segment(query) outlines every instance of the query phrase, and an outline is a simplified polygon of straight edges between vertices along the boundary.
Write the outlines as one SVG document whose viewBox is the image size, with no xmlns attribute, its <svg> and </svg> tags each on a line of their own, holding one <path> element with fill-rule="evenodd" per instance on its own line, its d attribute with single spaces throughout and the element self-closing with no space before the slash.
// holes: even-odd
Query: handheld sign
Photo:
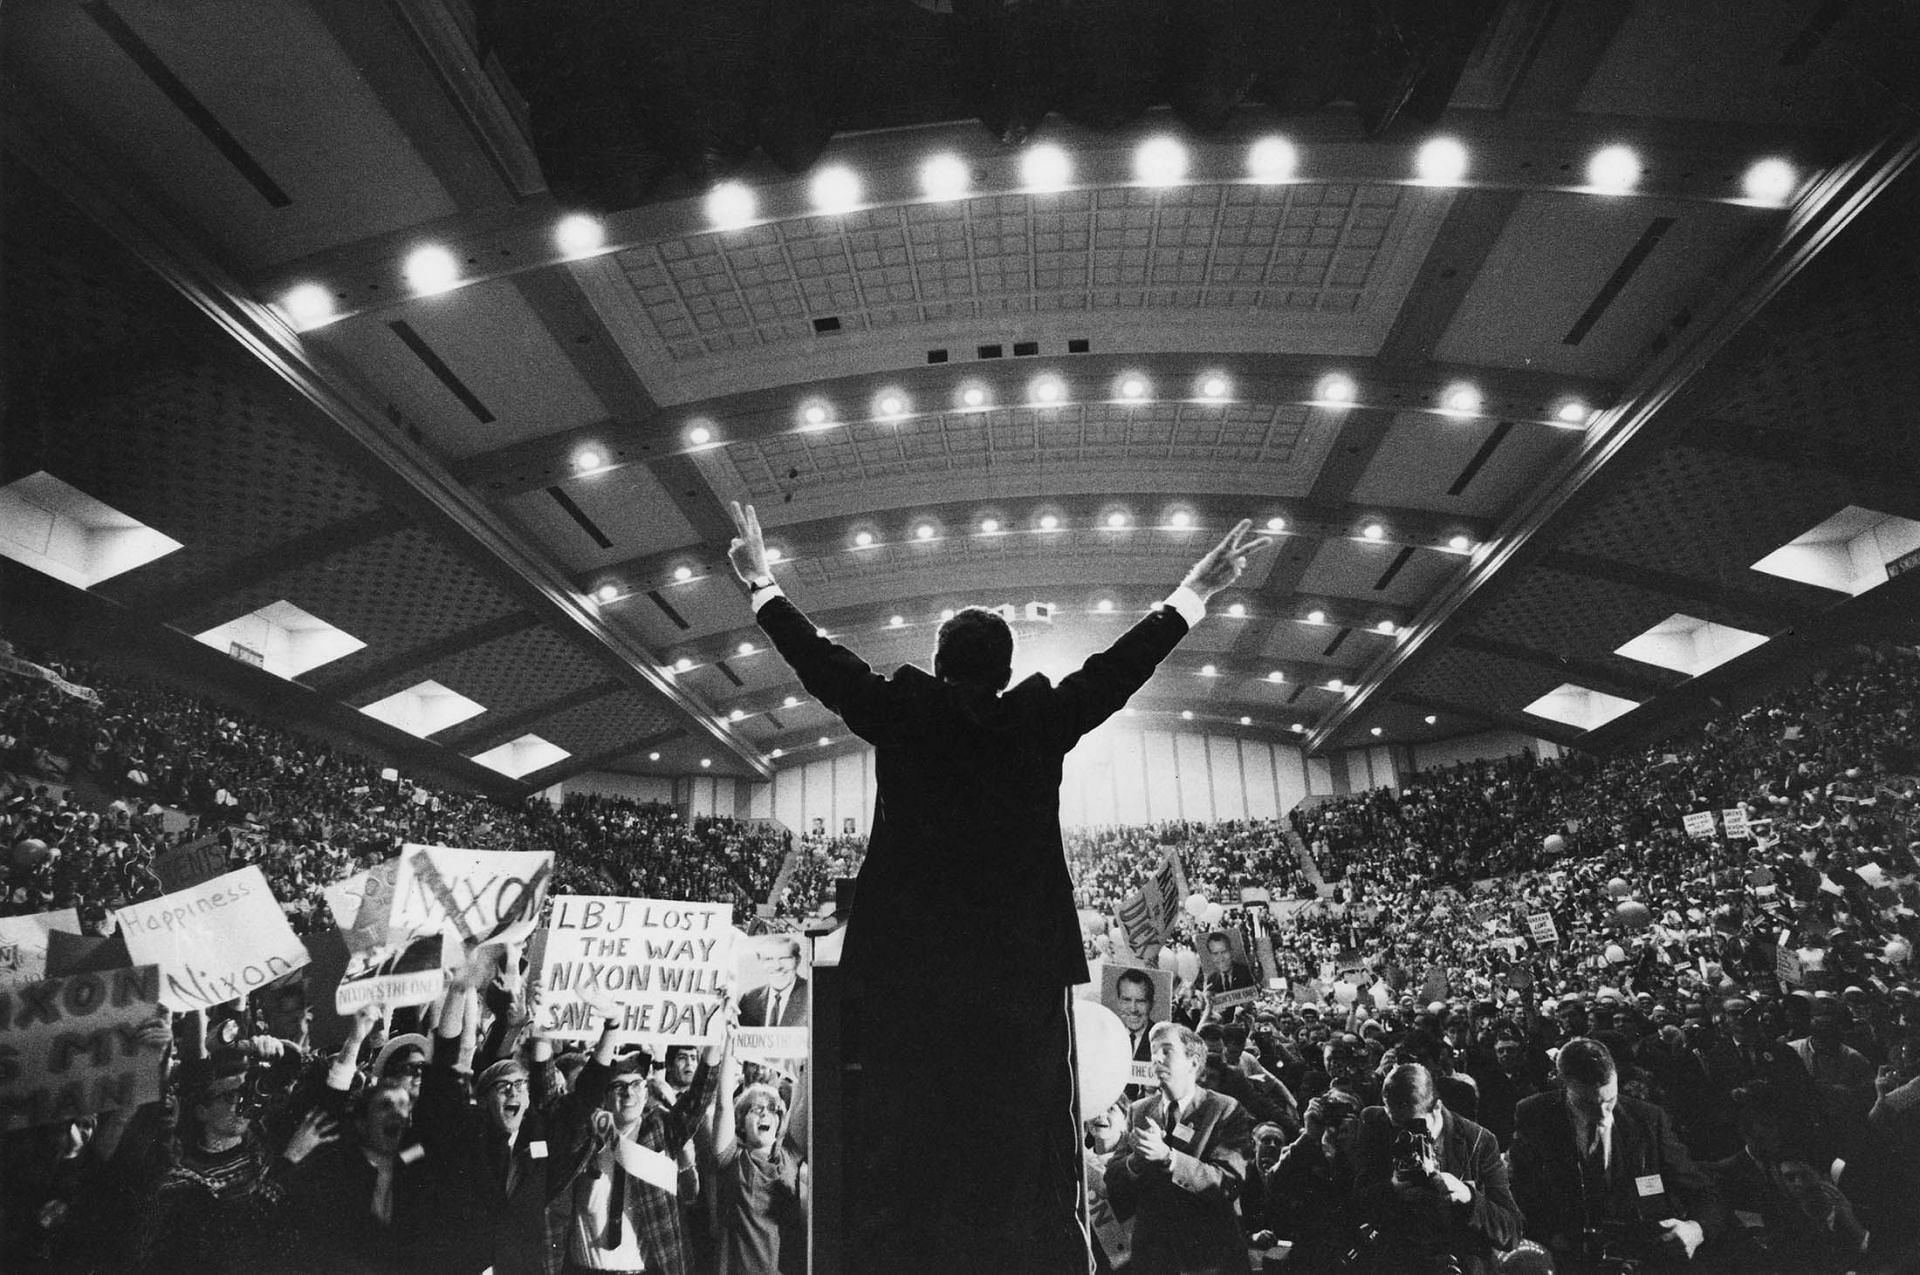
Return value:
<svg viewBox="0 0 1920 1275">
<path fill-rule="evenodd" d="M 619 1011 L 619 1038 L 658 1049 L 677 1044 L 695 1045 L 722 1044 L 726 1027 L 726 1007 L 734 965 L 730 904 L 597 896 L 554 896 L 533 1007 L 536 1030 L 554 1040 L 590 1040 L 601 1030 L 594 1004 L 607 1002 Z"/>
<path fill-rule="evenodd" d="M 1527 916 L 1530 933 L 1535 942 L 1542 945 L 1558 942 L 1557 926 L 1551 914 L 1546 912 L 1535 912 Z"/>
<path fill-rule="evenodd" d="M 227 850 L 221 845 L 217 834 L 209 834 L 163 852 L 153 858 L 153 872 L 159 877 L 164 893 L 175 893 L 228 872 L 229 862 Z"/>
<path fill-rule="evenodd" d="M 308 964 L 308 951 L 292 931 L 259 866 L 251 865 L 191 888 L 119 909 L 115 914 L 134 963 L 160 967 L 159 1003 L 175 1013 L 206 1008 L 247 994 Z"/>
<path fill-rule="evenodd" d="M 1700 811 L 1687 814 L 1683 819 L 1683 828 L 1688 836 L 1697 839 L 1713 837 L 1715 832 L 1715 821 L 1712 811 Z"/>
<path fill-rule="evenodd" d="M 18 983 L 35 982 L 47 977 L 47 961 L 51 933 L 56 931 L 79 936 L 81 928 L 75 908 L 67 908 L 33 915 L 0 917 L 0 989 Z"/>
<path fill-rule="evenodd" d="M 158 1014 L 159 971 L 151 964 L 139 967 L 73 975 L 0 990 L 0 1131 L 73 1120 L 102 1112 L 130 1109 L 159 1098 L 160 1055 L 141 1039 L 141 1029 Z"/>
<path fill-rule="evenodd" d="M 446 988 L 445 935 L 436 934 L 417 940 L 400 950 L 384 950 L 384 959 L 364 963 L 351 958 L 335 990 L 335 1011 L 342 1016 L 351 1016 L 364 1006 L 379 1005 L 391 1008 L 433 1003 L 441 998 Z"/>
<path fill-rule="evenodd" d="M 445 933 L 457 947 L 448 952 L 448 960 L 463 959 L 485 943 L 519 943 L 535 929 L 549 887 L 553 860 L 552 852 L 485 851 L 410 844 L 403 846 L 395 876 L 388 942 L 402 945 L 435 933 Z"/>
<path fill-rule="evenodd" d="M 1753 833 L 1750 827 L 1745 809 L 1740 807 L 1722 810 L 1721 815 L 1726 837 L 1730 839 L 1753 839 Z"/>
</svg>

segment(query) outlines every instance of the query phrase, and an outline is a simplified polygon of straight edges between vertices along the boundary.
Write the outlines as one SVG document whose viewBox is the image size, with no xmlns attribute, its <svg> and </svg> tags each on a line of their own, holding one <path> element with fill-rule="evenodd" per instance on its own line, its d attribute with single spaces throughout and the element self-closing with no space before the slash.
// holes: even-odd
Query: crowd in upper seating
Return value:
<svg viewBox="0 0 1920 1275">
<path fill-rule="evenodd" d="M 1610 756 L 1471 762 L 1294 813 L 1292 825 L 1339 894 L 1318 899 L 1279 821 L 1094 830 L 1067 838 L 1080 904 L 1105 913 L 1172 851 L 1211 906 L 1180 916 L 1176 945 L 1129 953 L 1111 932 L 1088 939 L 1102 959 L 1183 972 L 1167 1005 L 1142 992 L 1113 1006 L 1157 1078 L 1088 1119 L 1086 1165 L 1098 1257 L 1109 1270 L 1231 1269 L 1251 1250 L 1290 1271 L 1735 1269 L 1758 1272 L 1914 1270 L 1920 1245 L 1920 1011 L 1913 951 L 1920 934 L 1920 654 L 1887 647 L 1653 747 Z M 807 1189 L 804 1141 L 791 1126 L 803 1087 L 722 1047 L 655 1060 L 602 1040 L 571 1052 L 532 1032 L 522 991 L 503 978 L 454 986 L 427 1014 L 364 1015 L 344 1047 L 315 1050 L 298 999 L 260 996 L 211 1022 L 183 1015 L 141 1038 L 167 1068 L 169 1102 L 136 1113 L 32 1127 L 0 1138 L 0 1242 L 8 1270 L 789 1270 L 798 1260 Z M 413 842 L 556 851 L 555 892 L 734 900 L 740 925 L 783 875 L 786 921 L 817 911 L 864 852 L 858 838 L 785 840 L 777 829 L 603 796 L 516 805 L 421 786 L 184 695 L 68 664 L 60 672 L 100 691 L 97 704 L 48 682 L 0 679 L 9 913 L 76 905 L 96 924 L 112 905 L 157 893 L 154 853 L 215 830 L 237 863 L 259 863 L 302 929 L 329 924 L 320 888 Z M 1244 885 L 1271 890 L 1279 922 L 1259 935 L 1236 906 Z"/>
</svg>

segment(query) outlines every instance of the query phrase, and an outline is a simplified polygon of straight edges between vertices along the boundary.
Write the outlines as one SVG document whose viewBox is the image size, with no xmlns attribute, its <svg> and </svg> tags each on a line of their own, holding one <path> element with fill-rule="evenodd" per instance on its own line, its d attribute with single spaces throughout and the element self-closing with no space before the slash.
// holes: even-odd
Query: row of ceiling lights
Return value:
<svg viewBox="0 0 1920 1275">
<path fill-rule="evenodd" d="M 459 259 L 444 245 L 428 243 L 415 247 L 402 264 L 402 278 L 412 296 L 431 296 L 447 291 L 463 282 Z M 1134 154 L 1134 178 L 1139 185 L 1165 188 L 1185 182 L 1190 164 L 1188 148 L 1176 138 L 1163 135 L 1144 140 Z M 1413 155 L 1413 183 L 1451 187 L 1463 183 L 1470 167 L 1466 145 L 1448 136 L 1426 140 Z M 1643 175 L 1643 164 L 1633 148 L 1612 144 L 1595 152 L 1586 166 L 1587 189 L 1600 195 L 1632 192 Z M 844 164 L 820 168 L 810 181 L 809 194 L 815 213 L 840 216 L 863 206 L 864 185 L 858 174 Z M 1063 190 L 1073 182 L 1073 162 L 1062 147 L 1044 143 L 1028 147 L 1021 159 L 1021 189 L 1037 193 Z M 1283 184 L 1297 179 L 1299 149 L 1284 137 L 1270 136 L 1254 142 L 1247 152 L 1246 179 L 1257 184 Z M 973 171 L 966 159 L 945 152 L 923 161 L 919 172 L 922 195 L 935 202 L 964 198 L 972 191 Z M 1778 207 L 1790 198 L 1801 181 L 1795 168 L 1782 158 L 1764 158 L 1750 165 L 1742 181 L 1749 202 Z M 715 186 L 706 197 L 705 210 L 715 230 L 732 230 L 750 226 L 758 217 L 758 199 L 751 186 L 733 180 Z M 562 259 L 586 258 L 607 250 L 607 229 L 597 218 L 577 213 L 561 217 L 553 231 L 554 246 Z M 281 308 L 296 327 L 305 330 L 337 318 L 334 292 L 310 280 L 292 286 L 280 299 Z"/>
<path fill-rule="evenodd" d="M 860 423 L 901 423 L 916 414 L 911 402 L 902 390 L 886 389 L 875 396 L 869 417 L 841 417 L 827 399 L 810 395 L 795 411 L 795 432 L 815 433 Z M 1164 399 L 1152 396 L 1149 381 L 1140 373 L 1125 373 L 1115 380 L 1111 398 L 1087 400 L 1096 403 L 1138 405 L 1163 402 L 1231 403 L 1231 385 L 1226 375 L 1210 371 L 1193 380 L 1193 396 Z M 1425 410 L 1457 420 L 1480 417 L 1485 399 L 1480 387 L 1468 381 L 1455 381 L 1438 390 Z M 1337 410 L 1366 406 L 1353 379 L 1337 371 L 1320 378 L 1308 405 Z M 1049 372 L 1031 380 L 1024 406 L 1043 409 L 1066 407 L 1076 403 L 1062 377 Z M 1547 423 L 1565 428 L 1584 429 L 1596 413 L 1583 398 L 1569 394 L 1554 403 Z M 972 380 L 960 386 L 949 409 L 962 412 L 990 411 L 998 406 L 986 384 Z M 716 422 L 703 417 L 688 424 L 683 435 L 689 447 L 701 450 L 725 445 Z M 589 475 L 609 467 L 608 455 L 599 445 L 588 443 L 574 451 L 571 462 L 576 475 Z M 1421 410 L 1396 401 L 1391 410 Z"/>
</svg>

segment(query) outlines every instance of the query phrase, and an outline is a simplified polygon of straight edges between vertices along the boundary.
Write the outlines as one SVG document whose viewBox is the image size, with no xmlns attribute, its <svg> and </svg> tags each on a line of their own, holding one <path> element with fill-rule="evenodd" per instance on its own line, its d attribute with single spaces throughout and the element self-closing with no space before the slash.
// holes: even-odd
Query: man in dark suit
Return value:
<svg viewBox="0 0 1920 1275">
<path fill-rule="evenodd" d="M 1659 1265 L 1680 1266 L 1691 1260 L 1701 1244 L 1724 1231 L 1726 1212 L 1712 1185 L 1675 1136 L 1667 1114 L 1658 1106 L 1620 1095 L 1615 1062 L 1604 1044 L 1583 1036 L 1564 1043 L 1555 1063 L 1561 1087 L 1525 1099 L 1517 1107 L 1511 1157 L 1515 1195 L 1525 1216 L 1527 1237 L 1547 1246 L 1561 1265 L 1597 1262 L 1605 1252 Z"/>
<path fill-rule="evenodd" d="M 1121 1221 L 1132 1220 L 1133 1253 L 1128 1275 L 1206 1275 L 1249 1270 L 1247 1250 L 1235 1205 L 1252 1169 L 1252 1119 L 1236 1101 L 1197 1085 L 1207 1052 L 1205 1043 L 1189 1028 L 1172 1022 L 1156 1025 L 1151 1034 L 1153 1066 L 1161 1091 L 1131 1104 L 1126 1148 L 1108 1162 L 1105 1177 L 1108 1201 Z"/>
<path fill-rule="evenodd" d="M 1212 931 L 1205 938 L 1207 966 L 1202 985 L 1206 992 L 1224 992 L 1255 987 L 1252 971 L 1247 963 L 1235 958 L 1229 936 L 1223 931 Z"/>
<path fill-rule="evenodd" d="M 1144 969 L 1131 968 L 1122 971 L 1115 979 L 1115 1011 L 1129 1035 L 1130 1059 L 1133 1063 L 1150 1063 L 1150 1037 L 1156 998 L 1155 986 L 1151 977 Z M 1130 1101 L 1146 1096 L 1151 1086 L 1129 1083 L 1123 1091 Z"/>
<path fill-rule="evenodd" d="M 807 1025 L 810 1002 L 809 981 L 799 977 L 800 947 L 798 938 L 790 933 L 760 938 L 761 958 L 767 967 L 767 982 L 744 993 L 740 1000 L 740 1025 L 744 1027 L 803 1027 Z"/>
<path fill-rule="evenodd" d="M 1249 554 L 1271 542 L 1242 522 L 1198 562 L 1164 602 L 1056 687 L 1038 674 L 1010 689 L 1013 631 L 995 612 L 969 606 L 941 624 L 931 674 L 909 664 L 887 678 L 824 636 L 775 584 L 756 513 L 736 506 L 730 558 L 764 631 L 810 693 L 876 749 L 877 800 L 840 966 L 847 988 L 845 1056 L 861 1068 L 850 1083 L 847 1172 L 853 1270 L 1088 1269 L 1088 1246 L 1078 1198 L 1080 1120 L 1073 1093 L 1068 989 L 1089 979 L 1059 827 L 1058 806 L 1063 757 L 1079 739 L 1118 711 L 1203 615 L 1206 598 L 1237 579 Z M 993 1095 L 943 1132 L 939 1155 L 930 1155 L 923 1136 L 927 1099 L 962 1092 Z"/>
<path fill-rule="evenodd" d="M 1397 1271 L 1444 1270 L 1450 1264 L 1470 1273 L 1493 1271 L 1495 1255 L 1519 1241 L 1522 1221 L 1496 1139 L 1482 1127 L 1448 1109 L 1437 1097 L 1432 1073 L 1419 1063 L 1397 1065 L 1382 1084 L 1383 1104 L 1362 1110 L 1355 1148 L 1356 1172 L 1353 1205 L 1355 1217 L 1378 1231 L 1378 1248 L 1369 1254 L 1377 1269 Z"/>
</svg>

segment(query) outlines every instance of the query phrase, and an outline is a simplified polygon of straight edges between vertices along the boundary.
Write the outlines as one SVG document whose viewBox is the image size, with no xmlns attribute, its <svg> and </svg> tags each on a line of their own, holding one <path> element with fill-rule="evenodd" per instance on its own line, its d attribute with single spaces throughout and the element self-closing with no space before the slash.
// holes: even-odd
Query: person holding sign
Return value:
<svg viewBox="0 0 1920 1275">
<path fill-rule="evenodd" d="M 808 690 L 877 750 L 878 795 L 840 965 L 851 992 L 845 1055 L 863 1068 L 849 1118 L 848 1190 L 853 1270 L 1018 1268 L 1087 1271 L 1091 1258 L 1078 1196 L 1080 1120 L 1074 1096 L 1068 989 L 1089 979 L 1058 820 L 1062 760 L 1080 738 L 1120 710 L 1204 614 L 1207 598 L 1237 580 L 1252 554 L 1272 543 L 1243 520 L 1200 560 L 1162 603 L 1056 686 L 1038 674 L 1009 689 L 1014 642 L 1010 625 L 994 611 L 968 606 L 940 625 L 931 674 L 910 664 L 883 678 L 852 652 L 828 640 L 776 584 L 756 511 L 736 504 L 729 557 L 763 630 Z M 937 1160 L 919 1138 L 927 1093 L 993 1093 L 952 1130 Z"/>
</svg>

